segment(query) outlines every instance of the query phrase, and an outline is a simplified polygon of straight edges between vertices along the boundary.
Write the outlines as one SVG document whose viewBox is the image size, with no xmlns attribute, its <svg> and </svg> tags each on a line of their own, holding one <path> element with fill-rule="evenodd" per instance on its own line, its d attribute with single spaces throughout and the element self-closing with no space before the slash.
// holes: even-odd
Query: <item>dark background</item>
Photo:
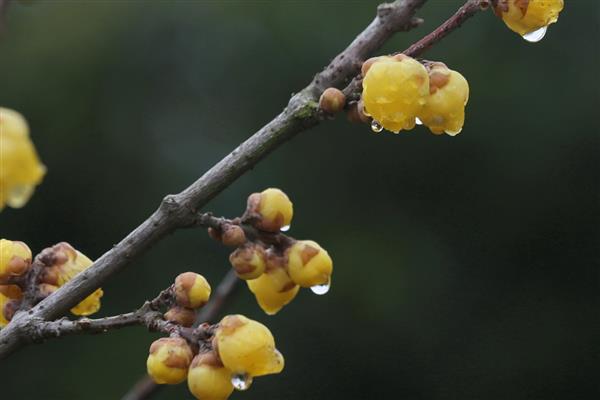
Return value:
<svg viewBox="0 0 600 400">
<path fill-rule="evenodd" d="M 465 129 L 456 137 L 430 135 L 423 127 L 401 135 L 371 133 L 368 126 L 351 125 L 342 117 L 299 135 L 225 190 L 206 209 L 232 218 L 243 211 L 247 194 L 272 186 L 284 189 L 295 203 L 292 236 L 319 241 L 335 259 L 334 285 L 329 295 L 319 298 L 306 289 L 276 317 L 263 315 L 246 287 L 239 291 L 225 312 L 242 313 L 269 325 L 288 364 L 283 374 L 257 379 L 250 392 L 232 395 L 234 399 L 583 399 L 600 395 L 598 379 L 600 192 L 598 117 L 599 105 L 599 8 L 596 0 L 567 1 L 566 9 L 541 43 L 529 45 L 488 12 L 474 19 L 426 54 L 427 59 L 442 60 L 466 76 L 472 88 Z M 26 241 L 35 252 L 64 239 L 95 259 L 151 214 L 165 194 L 180 191 L 281 110 L 292 92 L 299 90 L 372 19 L 377 1 L 172 1 L 37 1 L 12 4 L 0 43 L 0 104 L 21 111 L 30 121 L 32 136 L 49 173 L 25 209 L 7 209 L 0 214 L 0 236 Z M 99 336 L 71 337 L 24 349 L 0 363 L 2 399 L 118 399 L 145 370 L 146 351 L 155 336 L 138 327 Z M 177 273 L 187 270 L 202 272 L 214 286 L 228 268 L 227 252 L 198 230 L 176 232 L 106 284 L 100 317 L 131 310 L 169 284 Z M 418 14 L 427 20 L 423 27 L 390 40 L 383 52 L 402 50 L 448 17 L 462 1 L 433 0 Z M 185 385 L 164 389 L 156 399 L 190 399 Z"/>
</svg>

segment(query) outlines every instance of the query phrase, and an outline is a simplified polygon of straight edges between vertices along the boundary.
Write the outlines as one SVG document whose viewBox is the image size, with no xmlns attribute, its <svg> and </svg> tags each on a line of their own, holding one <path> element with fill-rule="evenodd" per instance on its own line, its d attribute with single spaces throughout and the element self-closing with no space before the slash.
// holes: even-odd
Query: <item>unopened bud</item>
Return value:
<svg viewBox="0 0 600 400">
<path fill-rule="evenodd" d="M 265 270 L 266 263 L 265 256 L 265 252 L 261 245 L 250 243 L 246 245 L 238 248 L 230 255 L 229 259 L 232 266 L 235 270 L 237 274 L 241 279 L 248 280 L 255 279 L 262 275 Z"/>
<path fill-rule="evenodd" d="M 226 246 L 238 247 L 246 242 L 246 237 L 243 229 L 238 225 L 228 224 L 223 227 L 221 235 L 222 241 Z"/>
<path fill-rule="evenodd" d="M 194 324 L 196 315 L 195 310 L 183 307 L 175 306 L 167 311 L 164 315 L 164 319 L 168 321 L 184 327 L 190 327 Z"/>
<path fill-rule="evenodd" d="M 346 97 L 342 91 L 334 87 L 330 87 L 325 90 L 320 97 L 319 102 L 319 107 L 324 111 L 329 114 L 335 114 L 343 110 L 345 106 L 346 101 Z"/>
</svg>

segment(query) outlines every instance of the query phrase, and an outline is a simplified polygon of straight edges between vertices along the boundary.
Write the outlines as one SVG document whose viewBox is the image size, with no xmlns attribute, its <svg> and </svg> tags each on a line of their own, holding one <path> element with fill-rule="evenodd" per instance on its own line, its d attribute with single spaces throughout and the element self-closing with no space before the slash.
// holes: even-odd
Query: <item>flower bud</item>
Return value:
<svg viewBox="0 0 600 400">
<path fill-rule="evenodd" d="M 292 301 L 299 291 L 299 286 L 294 283 L 284 268 L 279 266 L 271 267 L 267 268 L 261 276 L 255 279 L 246 281 L 250 290 L 254 295 L 259 305 L 263 311 L 269 315 L 274 315 L 287 304 Z"/>
<path fill-rule="evenodd" d="M 188 373 L 187 381 L 190 392 L 199 400 L 225 400 L 230 396 L 234 389 L 231 380 L 231 371 L 224 367 L 216 354 L 212 352 L 202 353 L 195 356 L 191 363 Z"/>
<path fill-rule="evenodd" d="M 196 316 L 196 312 L 192 309 L 187 308 L 183 307 L 176 306 L 169 309 L 164 315 L 164 319 L 168 321 L 184 327 L 190 327 L 194 324 Z"/>
<path fill-rule="evenodd" d="M 464 123 L 465 111 L 465 107 L 468 101 L 469 93 L 469 85 L 465 78 L 459 73 L 450 69 L 442 63 L 432 63 L 429 67 L 430 94 L 425 105 L 418 115 L 420 119 L 433 133 L 438 134 L 446 133 L 453 136 L 461 132 Z"/>
<path fill-rule="evenodd" d="M 396 57 L 380 57 L 370 65 L 363 81 L 363 90 L 362 97 L 365 107 L 365 113 L 373 118 L 377 123 L 372 126 L 377 133 L 382 127 L 395 133 L 404 129 L 408 130 L 414 128 L 417 114 L 425 103 L 429 87 L 429 79 L 425 67 L 415 60 L 404 55 Z"/>
<path fill-rule="evenodd" d="M 23 294 L 22 291 L 21 287 L 17 285 L 0 285 L 0 294 L 2 294 L 11 299 L 21 299 Z"/>
<path fill-rule="evenodd" d="M 254 220 L 252 222 L 257 229 L 270 232 L 278 232 L 283 228 L 290 225 L 293 215 L 293 205 L 286 194 L 279 189 L 273 188 L 269 188 L 260 193 L 255 193 L 249 196 L 246 213 Z"/>
<path fill-rule="evenodd" d="M 284 365 L 284 358 L 276 348 L 273 336 L 267 327 L 260 323 L 249 319 L 241 315 L 229 315 L 222 319 L 216 334 L 218 353 L 223 365 L 234 374 L 245 374 L 252 377 L 282 372 Z"/>
<path fill-rule="evenodd" d="M 562 10 L 564 6 L 564 0 L 497 0 L 495 8 L 496 14 L 504 21 L 508 28 L 524 37 L 528 41 L 539 41 L 543 36 L 547 27 L 551 24 L 557 22 L 559 14 Z M 536 32 L 538 33 L 529 39 L 527 35 Z"/>
<path fill-rule="evenodd" d="M 20 276 L 26 273 L 29 269 L 31 265 L 32 255 L 31 251 L 25 243 L 18 241 L 13 241 L 5 239 L 0 239 L 0 282 L 7 280 L 11 277 Z"/>
<path fill-rule="evenodd" d="M 222 241 L 221 231 L 211 227 L 210 226 L 207 230 L 209 237 L 214 240 L 220 242 Z"/>
<path fill-rule="evenodd" d="M 262 275 L 265 270 L 266 263 L 265 256 L 265 252 L 262 246 L 253 243 L 249 243 L 244 246 L 238 248 L 230 255 L 229 259 L 232 266 L 240 279 L 249 280 L 255 279 Z"/>
<path fill-rule="evenodd" d="M 198 308 L 204 305 L 209 299 L 211 292 L 211 287 L 205 278 L 199 274 L 191 272 L 186 272 L 177 276 L 175 280 L 174 289 L 175 300 L 179 306 L 190 308 Z"/>
<path fill-rule="evenodd" d="M 54 286 L 60 287 L 72 279 L 78 274 L 89 268 L 93 263 L 93 261 L 66 242 L 62 242 L 45 249 L 38 256 L 45 267 L 41 274 L 41 282 Z M 72 313 L 79 316 L 85 316 L 90 315 L 98 311 L 102 305 L 100 300 L 103 295 L 103 290 L 99 288 L 83 300 L 78 305 L 71 309 Z"/>
<path fill-rule="evenodd" d="M 153 342 L 149 350 L 149 355 L 147 361 L 147 372 L 156 384 L 177 384 L 182 382 L 186 379 L 187 371 L 193 356 L 192 350 L 184 338 L 176 337 L 171 337 L 169 338 L 161 338 Z"/>
<path fill-rule="evenodd" d="M 229 246 L 236 247 L 240 246 L 246 242 L 246 237 L 243 229 L 238 225 L 231 224 L 227 224 L 222 228 L 221 238 L 224 245 Z"/>
<path fill-rule="evenodd" d="M 286 254 L 288 260 L 287 269 L 292 280 L 297 284 L 303 287 L 309 287 L 326 284 L 330 281 L 333 267 L 332 260 L 326 250 L 320 247 L 315 241 L 303 240 L 295 243 L 287 249 Z"/>
<path fill-rule="evenodd" d="M 46 170 L 40 161 L 29 135 L 29 128 L 23 116 L 16 111 L 0 107 L 0 211 L 6 205 L 15 208 L 23 207 L 32 195 L 35 188 L 41 182 Z"/>
<path fill-rule="evenodd" d="M 338 89 L 333 87 L 329 87 L 324 91 L 320 97 L 319 102 L 319 107 L 325 112 L 329 114 L 335 114 L 343 110 L 345 106 L 346 101 L 346 97 L 342 91 Z"/>
</svg>

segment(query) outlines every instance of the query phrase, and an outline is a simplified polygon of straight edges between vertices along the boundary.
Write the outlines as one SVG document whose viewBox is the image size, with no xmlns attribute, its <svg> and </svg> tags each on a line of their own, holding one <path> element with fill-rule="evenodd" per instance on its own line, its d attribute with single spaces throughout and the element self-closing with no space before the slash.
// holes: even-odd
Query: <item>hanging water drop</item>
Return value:
<svg viewBox="0 0 600 400">
<path fill-rule="evenodd" d="M 533 43 L 539 42 L 539 41 L 543 39 L 547 31 L 548 27 L 549 26 L 545 26 L 541 28 L 531 32 L 524 34 L 523 37 L 526 41 Z"/>
<path fill-rule="evenodd" d="M 382 131 L 383 130 L 383 126 L 376 120 L 372 120 L 371 124 L 371 128 L 373 132 L 378 133 Z"/>
<path fill-rule="evenodd" d="M 331 283 L 330 279 L 327 283 L 323 284 L 315 285 L 311 287 L 310 288 L 313 293 L 317 295 L 325 295 L 330 289 Z"/>
<path fill-rule="evenodd" d="M 243 391 L 249 389 L 251 385 L 253 380 L 252 377 L 247 374 L 243 373 L 239 374 L 233 374 L 231 378 L 231 382 L 233 386 L 236 390 Z"/>
<path fill-rule="evenodd" d="M 286 232 L 290 230 L 291 226 L 292 225 L 286 225 L 280 228 L 281 233 L 282 232 Z"/>
<path fill-rule="evenodd" d="M 423 122 L 417 117 L 416 116 L 415 121 L 416 125 L 423 125 Z"/>
</svg>

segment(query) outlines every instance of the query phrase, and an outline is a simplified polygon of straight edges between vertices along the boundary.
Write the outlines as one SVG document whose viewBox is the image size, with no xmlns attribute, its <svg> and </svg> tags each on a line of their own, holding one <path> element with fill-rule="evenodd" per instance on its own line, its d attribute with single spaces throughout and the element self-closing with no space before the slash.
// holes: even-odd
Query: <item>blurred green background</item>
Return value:
<svg viewBox="0 0 600 400">
<path fill-rule="evenodd" d="M 335 259 L 334 287 L 322 298 L 305 289 L 278 316 L 265 316 L 244 287 L 228 305 L 226 313 L 242 313 L 269 325 L 288 364 L 283 374 L 257 379 L 249 392 L 233 395 L 232 399 L 595 399 L 600 393 L 598 379 L 600 215 L 599 116 L 599 3 L 595 0 L 568 1 L 559 21 L 540 44 L 527 44 L 489 12 L 474 19 L 426 54 L 427 59 L 442 60 L 465 75 L 472 88 L 465 129 L 456 137 L 430 135 L 423 127 L 401 135 L 372 134 L 368 126 L 351 125 L 343 118 L 326 122 L 286 144 L 227 189 L 205 209 L 224 216 L 241 215 L 247 194 L 272 186 L 284 189 L 294 201 L 296 211 L 291 235 L 319 241 Z M 36 251 L 64 239 L 95 259 L 151 214 L 165 194 L 180 191 L 281 110 L 292 92 L 299 90 L 372 19 L 377 1 L 79 1 L 14 2 L 10 7 L 5 30 L 0 39 L 0 104 L 21 111 L 30 121 L 32 136 L 49 173 L 26 208 L 0 213 L 0 236 L 25 241 Z M 26 348 L 0 363 L 2 399 L 119 399 L 144 372 L 147 348 L 156 335 L 137 327 L 98 336 L 72 337 Z M 228 269 L 227 250 L 210 241 L 203 230 L 177 231 L 105 285 L 101 316 L 130 311 L 168 285 L 177 273 L 188 270 L 202 272 L 214 286 Z M 427 21 L 420 29 L 393 37 L 383 52 L 400 51 L 435 27 L 463 2 L 434 0 L 418 13 Z M 184 385 L 164 389 L 155 399 L 192 399 Z"/>
</svg>

